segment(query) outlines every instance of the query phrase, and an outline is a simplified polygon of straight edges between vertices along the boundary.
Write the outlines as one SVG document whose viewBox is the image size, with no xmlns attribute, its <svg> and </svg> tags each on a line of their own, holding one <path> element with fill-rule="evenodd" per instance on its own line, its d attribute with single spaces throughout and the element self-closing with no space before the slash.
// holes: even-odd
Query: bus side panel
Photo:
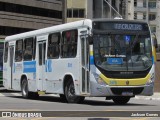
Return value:
<svg viewBox="0 0 160 120">
<path fill-rule="evenodd" d="M 36 92 L 37 91 L 36 84 L 36 63 L 38 62 L 34 61 L 24 61 L 23 63 L 23 67 L 22 74 L 25 75 L 28 81 L 28 83 L 29 91 Z"/>
<path fill-rule="evenodd" d="M 10 85 L 11 80 L 10 82 L 11 78 L 10 80 L 11 76 L 9 73 L 10 73 L 9 63 L 7 62 L 8 63 L 4 63 L 3 66 L 3 86 L 7 89 L 11 89 L 11 83 Z"/>
<path fill-rule="evenodd" d="M 13 89 L 16 90 L 21 90 L 21 83 L 20 80 L 21 82 L 21 77 L 23 69 L 23 67 L 22 62 L 14 62 L 13 67 Z"/>
<path fill-rule="evenodd" d="M 63 82 L 65 75 L 71 75 L 73 77 L 73 81 L 78 80 L 79 76 L 77 75 L 79 75 L 78 68 L 78 63 L 79 65 L 78 60 L 79 62 L 78 58 L 63 58 L 61 59 L 52 59 L 52 60 L 50 59 L 46 60 L 46 87 L 45 85 L 46 92 L 54 93 L 58 93 L 62 94 L 63 92 Z"/>
<path fill-rule="evenodd" d="M 46 59 L 45 66 L 45 70 L 46 78 L 45 76 L 46 80 L 45 78 L 46 82 L 46 86 L 45 84 L 44 89 L 47 91 L 45 92 L 54 93 L 62 93 L 62 87 L 63 89 L 62 84 L 62 80 L 60 76 L 61 75 L 65 72 L 62 71 L 64 71 L 63 67 L 58 66 L 61 64 L 64 65 L 64 64 L 62 61 L 61 63 L 59 59 L 48 59 L 47 61 Z"/>
<path fill-rule="evenodd" d="M 14 51 L 14 42 L 10 42 L 12 43 L 8 43 L 8 49 L 7 53 L 8 51 L 7 55 L 8 53 L 7 60 L 8 61 L 4 61 L 3 66 L 3 86 L 7 89 L 12 89 L 13 87 L 13 78 L 12 80 L 13 77 L 11 73 L 12 72 L 13 73 L 12 69 L 13 70 L 12 68 L 11 70 L 11 66 L 14 67 L 10 64 L 14 62 L 10 59 L 12 58 L 13 60 L 14 55 L 13 57 Z M 11 54 L 12 52 L 12 56 Z"/>
</svg>

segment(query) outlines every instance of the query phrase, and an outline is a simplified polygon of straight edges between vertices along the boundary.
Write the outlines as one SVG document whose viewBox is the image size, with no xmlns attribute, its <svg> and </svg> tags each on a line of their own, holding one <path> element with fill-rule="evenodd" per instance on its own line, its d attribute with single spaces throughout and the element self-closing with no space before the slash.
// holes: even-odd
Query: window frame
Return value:
<svg viewBox="0 0 160 120">
<path fill-rule="evenodd" d="M 18 39 L 20 40 L 16 40 L 15 53 L 15 59 L 14 57 L 15 62 L 21 62 L 23 59 L 23 39 Z M 21 45 L 22 43 L 21 47 L 22 45 L 21 49 L 17 49 L 18 46 L 19 48 L 18 42 L 22 42 Z M 17 56 L 17 51 L 18 53 L 19 54 L 20 51 L 21 53 L 22 54 L 18 55 Z M 18 59 L 16 59 L 20 56 L 22 56 Z"/>
<path fill-rule="evenodd" d="M 78 29 L 74 29 L 65 31 L 62 32 L 61 47 L 61 57 L 64 58 L 75 58 L 77 56 L 78 42 Z M 75 31 L 75 36 L 74 40 L 72 42 L 71 38 L 72 40 L 73 38 L 70 37 L 74 37 L 72 36 L 70 36 L 69 40 L 70 38 L 70 41 L 66 39 L 64 39 L 64 35 L 66 35 L 68 31 L 69 32 L 71 33 L 69 34 L 74 34 L 71 32 Z M 66 47 L 67 48 L 64 47 L 65 45 Z M 72 51 L 73 48 L 74 51 Z M 70 42 L 67 42 L 68 41 Z M 71 55 L 72 54 L 74 55 Z"/>
<path fill-rule="evenodd" d="M 67 17 L 70 18 L 85 18 L 85 9 L 83 8 L 70 8 L 68 9 L 67 10 Z"/>
<path fill-rule="evenodd" d="M 47 55 L 47 59 L 58 59 L 60 55 L 60 47 L 61 37 L 61 33 L 59 32 L 55 33 L 53 33 L 49 34 L 48 39 L 48 44 Z M 56 42 L 49 42 L 52 41 L 51 37 L 54 36 L 58 37 L 58 41 Z M 53 49 L 57 49 L 58 47 L 58 51 L 54 51 L 54 55 L 53 52 L 50 52 L 50 48 Z"/>
<path fill-rule="evenodd" d="M 6 62 L 7 64 L 8 58 L 8 54 L 9 44 L 10 43 L 6 42 L 5 42 L 4 46 L 5 44 L 4 55 L 4 60 L 3 58 L 5 64 Z M 7 46 L 7 47 L 6 48 L 6 46 Z"/>
<path fill-rule="evenodd" d="M 149 16 L 149 20 L 152 21 L 156 20 L 156 13 L 150 13 Z"/>
<path fill-rule="evenodd" d="M 35 51 L 34 44 L 35 38 L 33 37 L 28 37 L 30 38 L 25 38 L 23 42 L 24 45 L 23 50 L 23 54 L 24 52 L 23 56 L 23 60 L 26 61 L 33 61 L 31 60 L 35 59 L 34 53 Z M 28 59 L 27 57 L 28 54 Z M 27 55 L 26 53 L 27 51 Z M 30 45 L 30 43 L 31 43 L 31 44 Z"/>
</svg>

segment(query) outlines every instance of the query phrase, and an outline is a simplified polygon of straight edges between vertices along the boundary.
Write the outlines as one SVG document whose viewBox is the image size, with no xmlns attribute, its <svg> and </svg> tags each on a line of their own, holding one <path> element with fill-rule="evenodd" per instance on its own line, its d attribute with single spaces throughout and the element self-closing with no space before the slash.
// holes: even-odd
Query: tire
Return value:
<svg viewBox="0 0 160 120">
<path fill-rule="evenodd" d="M 23 78 L 21 86 L 22 97 L 25 98 L 30 98 L 31 96 L 31 94 L 28 89 L 28 82 L 26 78 Z"/>
<path fill-rule="evenodd" d="M 111 99 L 115 102 L 114 103 L 119 105 L 123 105 L 128 103 L 130 99 L 130 97 L 129 97 L 119 96 L 121 97 L 116 97 Z"/>
<path fill-rule="evenodd" d="M 72 81 L 73 80 L 69 80 L 65 87 L 65 96 L 68 103 L 79 103 L 83 102 L 83 101 L 85 97 L 81 96 L 76 96 L 75 94 L 75 90 L 74 85 Z"/>
<path fill-rule="evenodd" d="M 28 98 L 32 98 L 37 99 L 39 96 L 40 95 L 36 92 L 29 92 L 28 87 L 28 82 L 25 77 L 22 81 L 21 87 L 22 97 L 27 99 Z"/>
<path fill-rule="evenodd" d="M 59 94 L 60 98 L 64 101 L 66 102 L 67 100 L 65 95 L 63 94 Z"/>
<path fill-rule="evenodd" d="M 36 92 L 30 92 L 30 98 L 37 99 L 39 98 L 39 94 Z"/>
</svg>

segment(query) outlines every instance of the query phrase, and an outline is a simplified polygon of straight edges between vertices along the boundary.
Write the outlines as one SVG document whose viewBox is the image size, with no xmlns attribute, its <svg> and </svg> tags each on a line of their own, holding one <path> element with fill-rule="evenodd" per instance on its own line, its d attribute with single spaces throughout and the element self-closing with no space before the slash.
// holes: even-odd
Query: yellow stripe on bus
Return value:
<svg viewBox="0 0 160 120">
<path fill-rule="evenodd" d="M 150 77 L 150 74 L 149 74 L 144 78 L 129 79 L 120 79 L 108 78 L 102 74 L 100 74 L 100 76 L 108 85 L 113 86 L 130 86 L 145 85 L 146 84 Z"/>
<path fill-rule="evenodd" d="M 90 55 L 93 56 L 93 51 L 90 51 Z"/>
<path fill-rule="evenodd" d="M 154 46 L 153 49 L 152 53 L 154 57 L 154 62 L 158 61 L 157 60 L 156 52 L 156 48 Z"/>
</svg>

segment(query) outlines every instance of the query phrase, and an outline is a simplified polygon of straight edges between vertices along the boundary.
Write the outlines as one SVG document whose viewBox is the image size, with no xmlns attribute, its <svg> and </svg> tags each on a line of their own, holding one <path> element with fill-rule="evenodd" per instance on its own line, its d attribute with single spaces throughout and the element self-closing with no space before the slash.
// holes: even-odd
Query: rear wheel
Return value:
<svg viewBox="0 0 160 120">
<path fill-rule="evenodd" d="M 31 93 L 31 98 L 36 99 L 40 98 L 39 97 L 39 94 L 36 92 L 31 92 L 30 95 Z"/>
<path fill-rule="evenodd" d="M 26 78 L 23 78 L 21 86 L 22 96 L 24 98 L 29 98 L 31 95 L 28 89 L 28 82 Z"/>
<path fill-rule="evenodd" d="M 59 95 L 62 100 L 67 101 L 66 98 L 67 97 L 63 94 L 61 94 Z"/>
<path fill-rule="evenodd" d="M 65 87 L 65 96 L 68 103 L 81 103 L 84 99 L 86 97 L 80 96 L 75 95 L 75 90 L 74 85 L 72 81 L 73 80 L 69 80 Z"/>
<path fill-rule="evenodd" d="M 122 96 L 118 97 L 115 97 L 111 99 L 113 100 L 115 104 L 124 105 L 122 104 L 127 104 L 129 102 L 130 98 L 131 97 L 127 97 Z"/>
</svg>

